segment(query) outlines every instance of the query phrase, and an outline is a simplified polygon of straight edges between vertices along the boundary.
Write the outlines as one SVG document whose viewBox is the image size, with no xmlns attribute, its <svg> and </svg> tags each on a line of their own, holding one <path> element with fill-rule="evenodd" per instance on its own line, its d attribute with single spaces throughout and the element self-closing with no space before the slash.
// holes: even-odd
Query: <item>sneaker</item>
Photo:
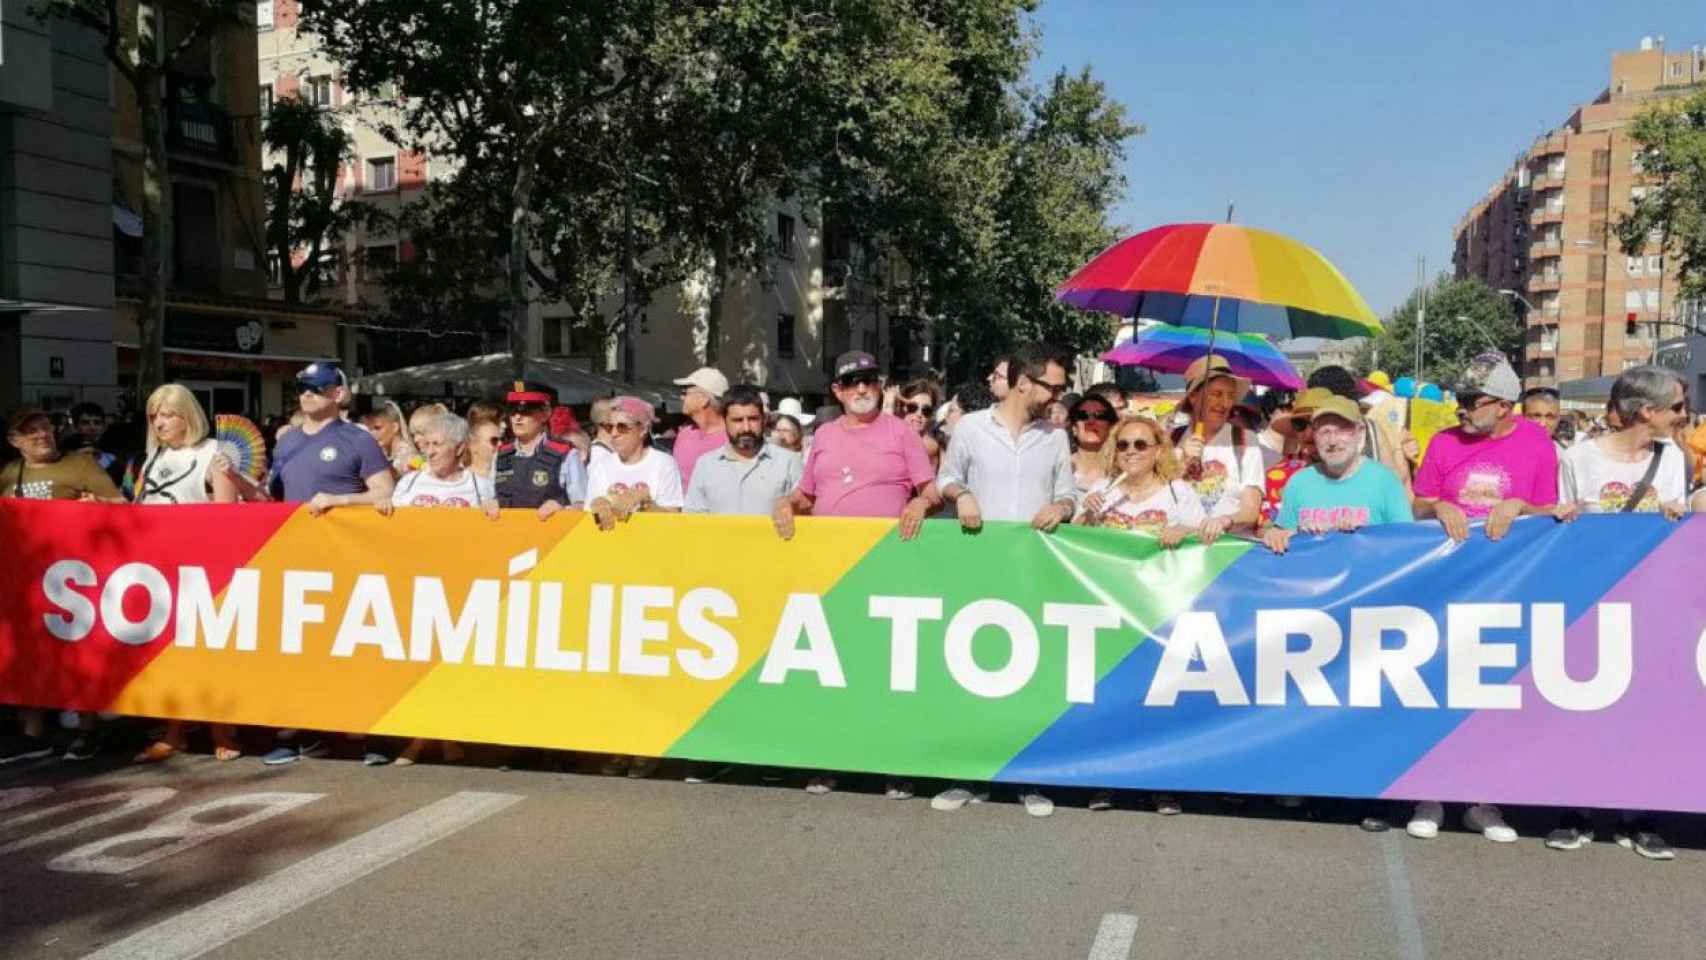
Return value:
<svg viewBox="0 0 1706 960">
<path fill-rule="evenodd" d="M 6 746 L 0 754 L 0 765 L 33 760 L 49 756 L 53 753 L 53 747 L 45 739 L 26 737 Z"/>
<path fill-rule="evenodd" d="M 388 765 L 392 762 L 392 758 L 382 752 L 370 750 L 364 754 L 362 761 L 363 766 L 368 767 L 375 767 Z"/>
<path fill-rule="evenodd" d="M 976 792 L 961 786 L 955 786 L 936 795 L 931 801 L 932 810 L 948 812 L 956 811 L 970 804 L 982 803 L 988 799 L 987 791 Z"/>
<path fill-rule="evenodd" d="M 265 765 L 274 766 L 292 764 L 306 758 L 310 755 L 306 750 L 295 745 L 281 744 L 263 756 L 260 761 Z M 319 746 L 316 742 L 315 747 Z"/>
<path fill-rule="evenodd" d="M 685 783 L 694 784 L 699 784 L 715 782 L 728 773 L 732 768 L 728 765 L 720 765 L 694 762 L 690 764 L 684 780 Z"/>
<path fill-rule="evenodd" d="M 888 781 L 885 786 L 884 798 L 891 800 L 906 800 L 911 799 L 915 796 L 914 785 L 911 781 Z"/>
<path fill-rule="evenodd" d="M 1518 839 L 1517 832 L 1506 824 L 1498 807 L 1491 804 L 1475 804 L 1465 811 L 1463 822 L 1465 827 L 1471 831 L 1480 832 L 1487 840 L 1498 843 L 1512 843 Z"/>
<path fill-rule="evenodd" d="M 92 738 L 85 736 L 78 736 L 67 746 L 62 755 L 62 759 L 66 761 L 80 761 L 89 759 L 95 756 L 96 748 Z"/>
<path fill-rule="evenodd" d="M 631 779 L 646 779 L 656 772 L 660 762 L 657 758 L 643 757 L 634 757 L 630 763 L 627 772 L 627 777 Z"/>
<path fill-rule="evenodd" d="M 1182 814 L 1182 807 L 1177 798 L 1170 794 L 1155 794 L 1154 799 L 1156 812 L 1160 815 L 1167 816 L 1176 816 Z"/>
<path fill-rule="evenodd" d="M 300 747 L 299 752 L 302 759 L 319 758 L 326 756 L 329 751 L 322 740 L 316 739 Z"/>
<path fill-rule="evenodd" d="M 1638 820 L 1625 825 L 1616 835 L 1616 843 L 1626 849 L 1632 849 L 1644 858 L 1662 861 L 1675 859 L 1675 853 L 1668 843 L 1654 830 L 1650 822 L 1643 820 Z"/>
<path fill-rule="evenodd" d="M 829 776 L 815 776 L 810 778 L 804 789 L 810 795 L 825 795 L 832 792 L 836 786 L 836 778 Z"/>
<path fill-rule="evenodd" d="M 1431 839 L 1436 838 L 1444 816 L 1442 803 L 1434 801 L 1422 801 L 1417 804 L 1406 826 L 1406 831 L 1410 836 L 1420 839 Z"/>
<path fill-rule="evenodd" d="M 1051 816 L 1055 809 L 1055 804 L 1048 798 L 1035 790 L 1031 790 L 1021 793 L 1020 800 L 1028 814 L 1033 817 L 1040 818 Z"/>
<path fill-rule="evenodd" d="M 1358 825 L 1363 831 L 1373 833 L 1380 833 L 1388 831 L 1391 825 L 1386 817 L 1374 813 L 1363 817 Z"/>
<path fill-rule="evenodd" d="M 1112 809 L 1114 805 L 1113 800 L 1113 794 L 1109 791 L 1100 791 L 1092 796 L 1088 804 L 1088 809 L 1092 811 L 1104 811 Z"/>
<path fill-rule="evenodd" d="M 1594 833 L 1585 817 L 1578 814 L 1570 814 L 1563 819 L 1558 827 L 1550 832 L 1543 843 L 1547 848 L 1562 851 L 1571 851 L 1579 849 L 1591 843 L 1594 838 Z"/>
</svg>

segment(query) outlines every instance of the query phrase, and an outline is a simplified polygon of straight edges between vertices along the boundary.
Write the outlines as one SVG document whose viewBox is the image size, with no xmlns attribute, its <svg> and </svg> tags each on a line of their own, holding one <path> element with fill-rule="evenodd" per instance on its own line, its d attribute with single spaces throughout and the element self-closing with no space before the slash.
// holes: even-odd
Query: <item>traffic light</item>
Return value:
<svg viewBox="0 0 1706 960">
<path fill-rule="evenodd" d="M 1625 335 L 1627 339 L 1637 337 L 1638 329 L 1637 313 L 1631 312 L 1626 315 Z"/>
</svg>

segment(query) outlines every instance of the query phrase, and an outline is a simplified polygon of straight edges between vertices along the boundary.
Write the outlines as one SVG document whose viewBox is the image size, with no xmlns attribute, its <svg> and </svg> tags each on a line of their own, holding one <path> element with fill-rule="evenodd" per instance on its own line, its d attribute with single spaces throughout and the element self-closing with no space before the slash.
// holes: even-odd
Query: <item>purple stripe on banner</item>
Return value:
<svg viewBox="0 0 1706 960">
<path fill-rule="evenodd" d="M 1701 591 L 1696 563 L 1706 547 L 1706 521 L 1695 518 L 1667 539 L 1598 601 L 1632 605 L 1634 666 L 1630 687 L 1615 703 L 1598 711 L 1569 711 L 1550 704 L 1536 689 L 1531 662 L 1510 681 L 1521 689 L 1521 710 L 1478 710 L 1383 792 L 1389 798 L 1475 801 L 1494 798 L 1512 804 L 1698 810 L 1706 793 L 1706 766 L 1700 762 L 1701 734 L 1695 725 L 1681 721 L 1706 708 L 1706 685 L 1696 664 L 1696 650 L 1706 623 L 1706 591 Z M 1598 671 L 1598 610 L 1591 607 L 1565 631 L 1566 664 L 1571 678 L 1584 681 Z M 1584 771 L 1614 771 L 1617 776 L 1584 776 Z"/>
</svg>

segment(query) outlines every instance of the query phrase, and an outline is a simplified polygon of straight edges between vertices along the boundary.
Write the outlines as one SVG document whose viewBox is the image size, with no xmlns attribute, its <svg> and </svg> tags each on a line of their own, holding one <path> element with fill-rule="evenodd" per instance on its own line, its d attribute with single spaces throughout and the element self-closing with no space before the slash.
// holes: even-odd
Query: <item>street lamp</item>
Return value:
<svg viewBox="0 0 1706 960">
<path fill-rule="evenodd" d="M 1467 324 L 1478 330 L 1494 351 L 1503 355 L 1504 351 L 1480 321 L 1466 315 L 1459 314 L 1454 318 L 1458 321 Z"/>
</svg>

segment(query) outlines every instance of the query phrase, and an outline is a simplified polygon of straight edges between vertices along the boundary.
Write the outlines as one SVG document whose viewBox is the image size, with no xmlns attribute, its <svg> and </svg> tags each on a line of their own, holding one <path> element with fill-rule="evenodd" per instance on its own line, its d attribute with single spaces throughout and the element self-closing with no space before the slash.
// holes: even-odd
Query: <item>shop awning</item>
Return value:
<svg viewBox="0 0 1706 960">
<path fill-rule="evenodd" d="M 357 378 L 354 384 L 356 392 L 384 396 L 410 396 L 421 397 L 448 396 L 489 398 L 500 396 L 513 380 L 510 354 L 499 353 L 404 368 Z M 582 404 L 620 394 L 635 395 L 656 405 L 666 404 L 677 396 L 679 388 L 658 384 L 630 383 L 577 368 L 565 360 L 553 358 L 532 358 L 527 362 L 524 379 L 550 384 L 556 391 L 560 403 Z"/>
</svg>

